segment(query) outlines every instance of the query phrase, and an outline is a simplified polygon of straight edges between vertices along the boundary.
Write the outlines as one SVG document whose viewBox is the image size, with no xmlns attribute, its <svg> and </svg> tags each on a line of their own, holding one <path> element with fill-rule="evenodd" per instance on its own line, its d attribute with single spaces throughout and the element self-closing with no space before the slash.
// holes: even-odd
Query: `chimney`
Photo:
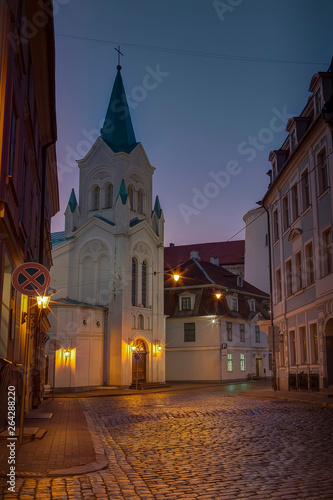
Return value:
<svg viewBox="0 0 333 500">
<path fill-rule="evenodd" d="M 190 259 L 195 259 L 200 260 L 199 253 L 200 252 L 196 250 L 192 250 L 190 253 Z"/>
<path fill-rule="evenodd" d="M 176 245 L 174 243 L 170 243 L 169 245 L 170 247 L 174 247 Z"/>
<path fill-rule="evenodd" d="M 210 257 L 210 263 L 215 265 L 218 266 L 219 266 L 219 257 Z"/>
</svg>

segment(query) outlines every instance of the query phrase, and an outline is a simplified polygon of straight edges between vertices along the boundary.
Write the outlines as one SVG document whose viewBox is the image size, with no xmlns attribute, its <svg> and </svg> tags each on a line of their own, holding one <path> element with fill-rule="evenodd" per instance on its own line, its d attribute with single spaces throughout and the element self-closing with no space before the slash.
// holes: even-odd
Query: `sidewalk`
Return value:
<svg viewBox="0 0 333 500">
<path fill-rule="evenodd" d="M 91 472 L 105 468 L 107 464 L 102 445 L 99 440 L 89 417 L 85 415 L 80 402 L 80 398 L 128 396 L 149 394 L 161 392 L 190 391 L 219 391 L 223 393 L 233 393 L 243 397 L 280 399 L 324 406 L 333 409 L 333 388 L 313 393 L 304 392 L 272 391 L 270 379 L 250 382 L 239 382 L 224 384 L 186 383 L 174 383 L 170 386 L 156 389 L 138 390 L 103 388 L 88 392 L 56 394 L 54 401 L 51 397 L 43 401 L 38 409 L 30 411 L 25 420 L 25 429 L 29 427 L 39 428 L 39 435 L 44 436 L 40 439 L 26 439 L 22 445 L 16 444 L 16 477 L 36 477 L 73 475 Z M 0 477 L 6 477 L 9 468 L 7 463 L 9 452 L 7 439 L 0 439 Z"/>
</svg>

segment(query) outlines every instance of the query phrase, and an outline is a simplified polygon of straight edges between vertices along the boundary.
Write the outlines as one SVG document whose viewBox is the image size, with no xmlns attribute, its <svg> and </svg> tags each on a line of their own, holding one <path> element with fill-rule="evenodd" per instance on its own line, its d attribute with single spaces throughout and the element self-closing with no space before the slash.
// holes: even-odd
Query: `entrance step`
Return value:
<svg viewBox="0 0 333 500">
<path fill-rule="evenodd" d="M 170 386 L 165 383 L 157 382 L 146 382 L 138 381 L 137 385 L 137 389 L 139 390 L 156 389 L 170 387 Z M 134 381 L 129 387 L 129 389 L 136 389 L 136 384 Z"/>
</svg>

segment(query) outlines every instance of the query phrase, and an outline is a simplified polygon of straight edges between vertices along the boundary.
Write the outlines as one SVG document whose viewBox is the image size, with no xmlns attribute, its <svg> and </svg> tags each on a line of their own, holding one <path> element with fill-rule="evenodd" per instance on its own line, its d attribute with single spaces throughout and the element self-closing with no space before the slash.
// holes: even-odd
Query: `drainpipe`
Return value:
<svg viewBox="0 0 333 500">
<path fill-rule="evenodd" d="M 270 224 L 270 219 L 269 212 L 265 206 L 263 200 L 256 203 L 261 206 L 265 211 L 267 215 L 268 233 L 269 260 L 269 265 L 270 287 L 270 317 L 271 321 L 272 341 L 273 344 L 272 349 L 272 358 L 273 384 L 273 388 L 276 393 L 277 389 L 276 365 L 275 339 L 275 335 L 273 316 L 273 289 L 272 285 L 273 281 L 272 270 L 271 245 Z"/>
</svg>

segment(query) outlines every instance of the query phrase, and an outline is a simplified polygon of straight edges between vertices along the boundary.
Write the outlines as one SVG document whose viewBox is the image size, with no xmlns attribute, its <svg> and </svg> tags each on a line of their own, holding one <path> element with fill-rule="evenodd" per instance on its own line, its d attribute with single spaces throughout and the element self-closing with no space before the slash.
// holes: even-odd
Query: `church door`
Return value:
<svg viewBox="0 0 333 500">
<path fill-rule="evenodd" d="M 145 382 L 146 380 L 146 361 L 147 353 L 146 344 L 143 340 L 139 339 L 134 342 L 134 345 L 136 348 L 132 355 L 132 382 L 135 383 L 136 381 Z"/>
</svg>

